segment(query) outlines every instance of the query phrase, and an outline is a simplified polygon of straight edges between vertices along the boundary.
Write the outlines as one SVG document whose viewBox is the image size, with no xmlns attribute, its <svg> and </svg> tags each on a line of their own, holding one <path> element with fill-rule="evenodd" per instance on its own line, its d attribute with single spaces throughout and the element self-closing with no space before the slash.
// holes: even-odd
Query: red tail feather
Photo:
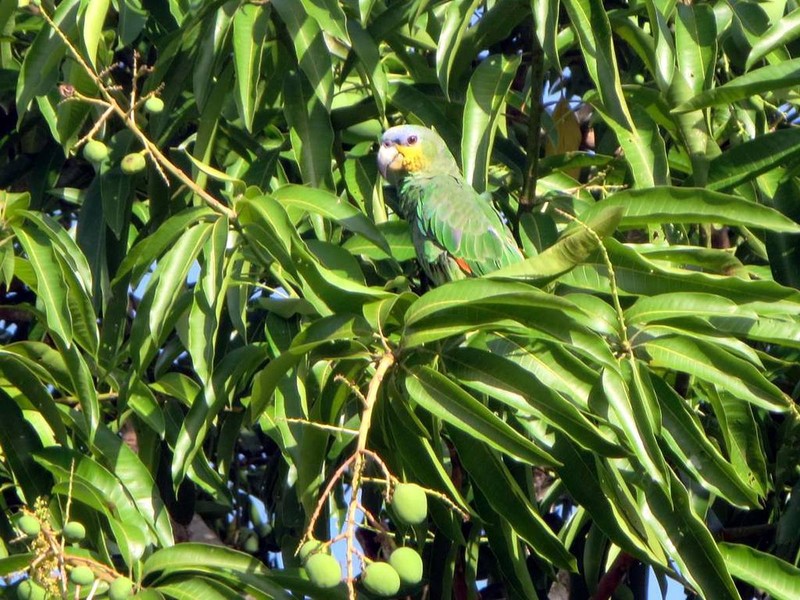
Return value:
<svg viewBox="0 0 800 600">
<path fill-rule="evenodd" d="M 469 266 L 463 259 L 459 258 L 453 257 L 454 260 L 460 269 L 465 273 L 469 275 L 473 274 L 472 270 Z"/>
</svg>

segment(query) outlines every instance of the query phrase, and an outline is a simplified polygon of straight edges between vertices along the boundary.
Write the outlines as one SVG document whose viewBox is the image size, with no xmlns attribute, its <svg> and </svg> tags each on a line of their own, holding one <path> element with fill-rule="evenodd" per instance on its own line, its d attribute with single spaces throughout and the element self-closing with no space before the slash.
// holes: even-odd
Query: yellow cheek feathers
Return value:
<svg viewBox="0 0 800 600">
<path fill-rule="evenodd" d="M 407 146 L 397 145 L 396 148 L 403 158 L 403 167 L 406 172 L 415 172 L 423 169 L 427 166 L 429 161 L 425 158 L 419 145 L 411 146 Z"/>
</svg>

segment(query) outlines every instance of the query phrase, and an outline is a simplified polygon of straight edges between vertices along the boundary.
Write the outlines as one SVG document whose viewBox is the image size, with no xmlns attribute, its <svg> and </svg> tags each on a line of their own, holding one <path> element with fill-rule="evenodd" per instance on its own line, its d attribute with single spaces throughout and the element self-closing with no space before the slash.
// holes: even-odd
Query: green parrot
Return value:
<svg viewBox="0 0 800 600">
<path fill-rule="evenodd" d="M 488 198 L 477 193 L 463 177 L 453 156 L 442 138 L 431 129 L 413 125 L 401 125 L 389 129 L 383 134 L 377 160 L 381 175 L 396 189 L 401 216 L 409 222 L 418 261 L 431 282 L 436 285 L 470 276 L 480 276 L 522 260 L 523 256 L 517 246 L 511 232 Z"/>
</svg>

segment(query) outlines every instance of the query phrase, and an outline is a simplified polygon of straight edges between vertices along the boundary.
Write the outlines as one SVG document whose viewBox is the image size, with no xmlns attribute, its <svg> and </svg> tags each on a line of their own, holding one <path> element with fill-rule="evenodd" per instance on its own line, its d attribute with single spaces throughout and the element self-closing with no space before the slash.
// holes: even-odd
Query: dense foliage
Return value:
<svg viewBox="0 0 800 600">
<path fill-rule="evenodd" d="M 799 69 L 800 8 L 787 0 L 708 2 L 561 0 L 269 0 L 73 0 L 30 2 L 0 0 L 0 321 L 1 575 L 29 595 L 46 587 L 52 594 L 155 598 L 341 598 L 378 592 L 414 598 L 539 597 L 647 597 L 647 568 L 704 598 L 800 597 L 800 425 L 796 404 L 800 346 L 798 130 L 792 123 Z M 384 127 L 402 122 L 430 125 L 448 142 L 469 181 L 502 210 L 529 259 L 488 276 L 430 287 L 420 274 L 406 225 L 397 218 L 377 176 L 374 144 Z M 369 564 L 368 592 L 357 576 Z"/>
</svg>

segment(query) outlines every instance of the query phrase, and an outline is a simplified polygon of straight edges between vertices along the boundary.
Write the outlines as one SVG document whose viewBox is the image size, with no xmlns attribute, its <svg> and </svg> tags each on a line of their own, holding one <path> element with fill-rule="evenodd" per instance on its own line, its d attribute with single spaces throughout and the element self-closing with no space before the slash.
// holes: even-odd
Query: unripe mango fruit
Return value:
<svg viewBox="0 0 800 600">
<path fill-rule="evenodd" d="M 85 586 L 92 584 L 95 578 L 95 574 L 90 567 L 83 565 L 73 568 L 70 574 L 70 581 L 76 585 Z"/>
<path fill-rule="evenodd" d="M 422 558 L 414 549 L 407 547 L 396 548 L 389 558 L 389 563 L 397 572 L 403 585 L 416 585 L 422 580 L 423 572 L 423 565 Z"/>
<path fill-rule="evenodd" d="M 108 596 L 110 600 L 124 600 L 132 595 L 132 589 L 133 585 L 131 580 L 126 577 L 121 577 L 114 580 L 110 585 L 108 591 Z"/>
<path fill-rule="evenodd" d="M 101 141 L 92 139 L 87 142 L 83 150 L 83 157 L 94 163 L 97 163 L 101 162 L 107 158 L 109 154 L 109 148 Z"/>
<path fill-rule="evenodd" d="M 36 517 L 29 515 L 23 515 L 17 520 L 16 525 L 19 530 L 24 534 L 28 536 L 34 536 L 38 535 L 41 529 L 41 524 Z"/>
<path fill-rule="evenodd" d="M 149 98 L 145 102 L 144 107 L 146 111 L 150 113 L 155 114 L 161 113 L 164 109 L 164 103 L 162 99 L 154 96 Z"/>
<path fill-rule="evenodd" d="M 62 532 L 65 538 L 69 541 L 80 541 L 84 539 L 86 535 L 86 529 L 82 523 L 75 521 L 70 521 L 65 524 Z"/>
<path fill-rule="evenodd" d="M 342 574 L 340 564 L 333 556 L 322 553 L 317 553 L 311 555 L 306 562 L 305 568 L 312 583 L 316 586 L 320 588 L 326 589 L 335 587 L 340 582 Z"/>
<path fill-rule="evenodd" d="M 120 167 L 123 173 L 130 175 L 138 173 L 145 169 L 146 163 L 144 156 L 138 153 L 131 153 L 122 158 L 120 165 Z"/>
<path fill-rule="evenodd" d="M 311 539 L 303 543 L 298 552 L 298 557 L 304 564 L 306 560 L 322 545 L 321 541 L 315 539 Z"/>
<path fill-rule="evenodd" d="M 44 600 L 46 596 L 44 588 L 29 579 L 27 579 L 19 584 L 17 588 L 17 596 L 19 600 Z"/>
<path fill-rule="evenodd" d="M 381 597 L 387 597 L 394 596 L 400 590 L 400 578 L 397 572 L 390 564 L 383 562 L 373 562 L 365 568 L 362 578 L 363 586 L 370 592 Z"/>
<path fill-rule="evenodd" d="M 428 512 L 427 497 L 423 489 L 416 484 L 400 483 L 395 488 L 391 503 L 394 512 L 401 521 L 407 524 L 420 524 L 426 520 Z"/>
</svg>

